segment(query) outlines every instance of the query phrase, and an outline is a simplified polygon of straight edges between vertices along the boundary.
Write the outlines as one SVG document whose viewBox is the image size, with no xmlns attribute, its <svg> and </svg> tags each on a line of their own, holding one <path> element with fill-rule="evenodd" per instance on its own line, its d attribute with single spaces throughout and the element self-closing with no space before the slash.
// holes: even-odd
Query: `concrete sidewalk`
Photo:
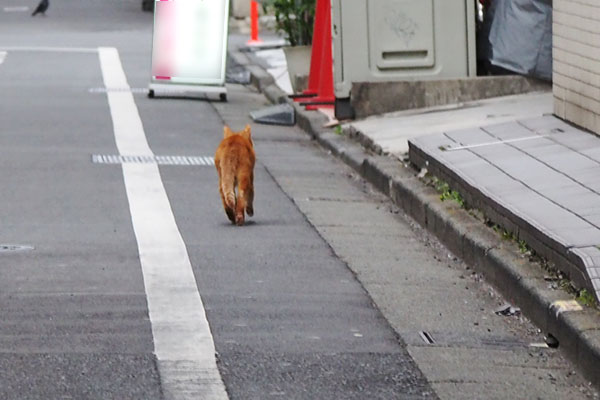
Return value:
<svg viewBox="0 0 600 400">
<path fill-rule="evenodd" d="M 552 113 L 552 94 L 548 92 L 539 92 L 527 94 L 502 97 L 424 109 L 410 110 L 385 114 L 351 122 L 344 125 L 345 129 L 356 136 L 360 141 L 379 152 L 390 153 L 401 159 L 405 157 L 409 149 L 408 141 L 412 138 L 436 133 L 481 126 L 485 126 Z"/>
<path fill-rule="evenodd" d="M 592 382 L 600 382 L 600 313 L 597 308 L 582 306 L 574 300 L 573 295 L 561 289 L 555 275 L 526 259 L 515 242 L 504 240 L 480 219 L 476 219 L 456 202 L 440 200 L 440 194 L 418 176 L 418 170 L 408 163 L 407 152 L 410 144 L 410 161 L 445 180 L 465 198 L 468 204 L 479 209 L 493 222 L 514 233 L 513 237 L 526 242 L 529 247 L 545 257 L 578 285 L 593 293 L 598 290 L 600 249 L 599 211 L 600 177 L 595 173 L 600 162 L 600 139 L 551 117 L 552 102 L 551 93 L 536 93 L 435 108 L 394 113 L 343 124 L 343 136 L 328 128 L 330 121 L 326 115 L 315 111 L 308 112 L 287 98 L 287 93 L 275 84 L 275 79 L 250 56 L 241 54 L 235 46 L 229 50 L 231 57 L 251 71 L 253 84 L 274 103 L 287 102 L 294 106 L 299 125 L 322 145 L 357 171 L 422 225 L 436 235 L 451 251 L 478 270 L 510 300 L 520 306 L 524 313 L 544 332 L 558 340 L 562 349 L 582 370 Z"/>
<path fill-rule="evenodd" d="M 548 260 L 544 270 L 540 268 L 536 277 L 538 289 L 556 289 L 562 285 L 580 292 L 579 303 L 572 300 L 551 300 L 561 291 L 541 293 L 528 283 L 520 295 L 522 304 L 536 298 L 541 300 L 530 308 L 530 317 L 549 332 L 562 332 L 560 342 L 566 352 L 598 382 L 600 378 L 600 314 L 597 308 L 581 306 L 594 297 L 600 300 L 600 138 L 552 116 L 552 93 L 538 93 L 513 96 L 432 109 L 413 110 L 374 117 L 347 124 L 345 130 L 371 150 L 403 160 L 448 183 L 450 188 L 457 191 L 466 205 L 482 212 L 489 224 L 493 224 L 507 236 L 520 243 L 522 251 L 528 249 Z M 516 283 L 505 277 L 490 278 L 498 272 L 488 270 L 486 276 L 500 287 Z M 526 272 L 514 279 L 521 282 L 531 277 Z M 463 228 L 458 227 L 454 235 L 468 235 Z M 515 288 L 505 287 L 503 292 L 510 293 Z M 507 268 L 507 274 L 515 273 L 513 268 Z"/>
<path fill-rule="evenodd" d="M 462 195 L 467 205 L 484 212 L 486 216 L 552 262 L 579 287 L 600 298 L 600 171 L 600 138 L 568 124 L 552 116 L 552 94 L 548 92 L 511 96 L 450 106 L 393 113 L 347 124 L 347 131 L 372 149 L 403 159 L 409 154 L 410 162 L 447 182 Z"/>
</svg>

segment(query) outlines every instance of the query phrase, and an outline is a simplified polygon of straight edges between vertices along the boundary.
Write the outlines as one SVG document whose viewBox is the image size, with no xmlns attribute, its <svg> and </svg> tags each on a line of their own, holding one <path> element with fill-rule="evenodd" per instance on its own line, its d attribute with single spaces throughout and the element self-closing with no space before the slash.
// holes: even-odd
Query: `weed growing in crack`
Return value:
<svg viewBox="0 0 600 400">
<path fill-rule="evenodd" d="M 466 208 L 465 201 L 458 191 L 451 189 L 448 183 L 433 176 L 432 183 L 437 192 L 440 193 L 440 201 L 452 200 L 459 204 L 461 208 Z"/>
<path fill-rule="evenodd" d="M 524 240 L 518 240 L 519 252 L 520 250 L 521 254 L 531 254 L 532 251 Z"/>
<path fill-rule="evenodd" d="M 588 307 L 597 307 L 597 303 L 595 298 L 593 294 L 587 291 L 587 289 L 582 289 L 578 294 L 576 298 L 577 301 L 581 304 Z"/>
<path fill-rule="evenodd" d="M 459 192 L 451 189 L 448 183 L 436 177 L 429 174 L 425 168 L 418 176 L 424 183 L 434 188 L 440 195 L 440 201 L 452 200 L 456 202 L 473 217 L 478 220 L 483 222 L 486 226 L 490 228 L 504 240 L 514 243 L 523 257 L 526 257 L 529 262 L 539 265 L 548 274 L 543 278 L 549 282 L 549 288 L 563 291 L 573 296 L 581 305 L 593 308 L 600 309 L 600 305 L 596 300 L 594 294 L 585 289 L 578 288 L 575 284 L 556 268 L 556 266 L 543 256 L 539 254 L 514 232 L 508 230 L 492 221 L 480 210 L 474 209 L 467 206 L 464 199 Z M 600 249 L 599 244 L 596 248 Z"/>
</svg>

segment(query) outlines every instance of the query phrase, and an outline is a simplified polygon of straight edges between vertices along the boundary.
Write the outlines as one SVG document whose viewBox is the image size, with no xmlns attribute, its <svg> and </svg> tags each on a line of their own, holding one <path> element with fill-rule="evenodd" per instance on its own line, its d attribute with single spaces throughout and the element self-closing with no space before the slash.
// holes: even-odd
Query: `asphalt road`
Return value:
<svg viewBox="0 0 600 400">
<path fill-rule="evenodd" d="M 4 252 L 1 271 L 2 315 L 1 398 L 160 398 L 171 389 L 175 398 L 194 398 L 193 391 L 164 388 L 164 379 L 184 379 L 180 372 L 165 372 L 161 383 L 162 366 L 153 353 L 153 320 L 148 314 L 147 292 L 140 263 L 132 219 L 135 205 L 124 184 L 124 166 L 93 163 L 93 155 L 118 155 L 115 111 L 109 107 L 97 46 L 117 47 L 131 88 L 147 86 L 151 19 L 140 11 L 137 2 L 52 2 L 47 17 L 31 18 L 26 12 L 4 12 L 2 24 L 6 53 L 1 72 L 2 98 L 2 151 L 3 187 L 2 238 L 6 243 L 33 246 L 33 250 Z M 216 342 L 221 372 L 231 398 L 340 398 L 389 397 L 402 392 L 417 397 L 435 397 L 398 338 L 355 279 L 259 162 L 256 169 L 256 218 L 243 228 L 233 227 L 225 217 L 220 204 L 214 166 L 160 166 L 160 175 L 183 239 Z M 222 135 L 223 117 L 209 101 L 150 99 L 134 90 L 134 99 L 149 147 L 157 155 L 186 156 L 212 156 Z M 235 111 L 245 99 L 233 88 L 228 106 Z M 171 240 L 163 225 L 156 221 L 157 242 Z M 246 112 L 230 124 L 235 128 L 248 119 Z M 282 154 L 275 148 L 259 157 L 278 157 Z M 255 139 L 259 142 L 266 131 L 257 128 Z M 176 335 L 176 325 L 167 334 Z"/>
<path fill-rule="evenodd" d="M 257 154 L 255 215 L 245 227 L 233 227 L 224 215 L 218 194 L 216 171 L 212 165 L 157 165 L 153 163 L 109 164 L 94 162 L 96 155 L 212 156 L 220 140 L 224 122 L 239 130 L 250 121 L 247 112 L 267 104 L 262 95 L 245 86 L 228 85 L 228 102 L 166 98 L 149 99 L 144 92 L 149 80 L 152 15 L 141 11 L 141 0 L 52 0 L 46 16 L 29 17 L 37 2 L 2 0 L 0 8 L 0 244 L 24 246 L 0 251 L 0 399 L 163 399 L 224 398 L 222 392 L 232 399 L 354 399 L 478 398 L 486 384 L 497 399 L 529 386 L 533 396 L 544 398 L 591 396 L 587 384 L 570 376 L 572 368 L 556 351 L 537 350 L 532 354 L 527 345 L 541 337 L 526 321 L 507 322 L 489 312 L 495 301 L 480 296 L 489 290 L 482 282 L 471 282 L 478 292 L 457 318 L 442 310 L 444 303 L 464 302 L 464 293 L 449 289 L 447 298 L 437 296 L 441 287 L 459 278 L 465 267 L 455 259 L 441 273 L 433 269 L 447 253 L 402 216 L 296 128 L 252 125 Z M 100 48 L 115 48 L 130 91 L 106 85 L 110 77 Z M 492 352 L 472 329 L 459 330 L 476 313 L 490 315 L 490 321 L 481 324 L 496 334 Z M 433 320 L 454 330 L 439 335 L 444 346 L 434 349 L 419 339 L 419 330 L 428 330 Z M 380 270 L 391 263 L 415 269 L 401 278 L 411 285 L 401 289 L 391 284 L 401 269 Z M 487 362 L 488 373 L 481 375 L 475 360 L 492 356 L 504 361 L 500 372 Z M 430 293 L 420 270 L 433 271 L 437 289 Z M 452 366 L 461 371 L 458 379 L 441 373 Z M 518 372 L 517 386 L 508 377 Z M 418 297 L 435 297 L 425 304 Z M 510 391 L 499 382 L 510 382 Z M 467 358 L 459 349 L 471 351 Z"/>
</svg>

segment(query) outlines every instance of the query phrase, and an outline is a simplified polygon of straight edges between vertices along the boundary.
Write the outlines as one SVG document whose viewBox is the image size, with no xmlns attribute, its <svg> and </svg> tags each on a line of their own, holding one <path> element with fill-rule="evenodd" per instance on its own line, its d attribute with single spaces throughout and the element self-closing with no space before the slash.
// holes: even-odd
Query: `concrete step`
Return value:
<svg viewBox="0 0 600 400">
<path fill-rule="evenodd" d="M 586 288 L 600 300 L 600 173 L 600 138 L 569 125 L 554 116 L 545 116 L 513 121 L 482 127 L 464 129 L 429 135 L 409 140 L 409 157 L 411 162 L 445 181 L 462 195 L 469 206 L 483 211 L 488 218 L 514 234 L 520 240 L 524 240 L 530 247 L 553 263 L 580 287 Z"/>
</svg>

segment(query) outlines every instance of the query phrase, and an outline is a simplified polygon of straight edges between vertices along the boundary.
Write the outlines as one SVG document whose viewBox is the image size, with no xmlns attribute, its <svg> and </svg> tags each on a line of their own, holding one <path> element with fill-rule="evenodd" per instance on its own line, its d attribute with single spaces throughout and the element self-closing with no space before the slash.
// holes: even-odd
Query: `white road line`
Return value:
<svg viewBox="0 0 600 400">
<path fill-rule="evenodd" d="M 177 226 L 156 164 L 122 164 L 123 172 L 133 225 L 138 245 L 147 298 L 156 354 L 164 392 L 167 399 L 227 399 L 225 388 L 216 365 L 215 347 L 186 248 Z M 154 156 L 147 142 L 140 117 L 132 93 L 108 90 L 107 94 L 113 123 L 116 142 L 120 154 L 135 154 Z M 113 48 L 98 48 L 104 83 L 107 89 L 128 87 L 117 50 Z"/>
<path fill-rule="evenodd" d="M 10 51 L 35 52 L 55 52 L 78 53 L 97 53 L 99 49 L 95 48 L 67 47 L 48 47 L 26 46 L 4 46 L 0 45 L 0 50 Z"/>
<path fill-rule="evenodd" d="M 1 64 L 5 61 L 7 54 L 7 52 L 5 51 L 0 51 L 0 64 Z"/>
<path fill-rule="evenodd" d="M 29 7 L 27 6 L 9 6 L 3 8 L 4 12 L 25 12 L 29 11 Z"/>
</svg>

